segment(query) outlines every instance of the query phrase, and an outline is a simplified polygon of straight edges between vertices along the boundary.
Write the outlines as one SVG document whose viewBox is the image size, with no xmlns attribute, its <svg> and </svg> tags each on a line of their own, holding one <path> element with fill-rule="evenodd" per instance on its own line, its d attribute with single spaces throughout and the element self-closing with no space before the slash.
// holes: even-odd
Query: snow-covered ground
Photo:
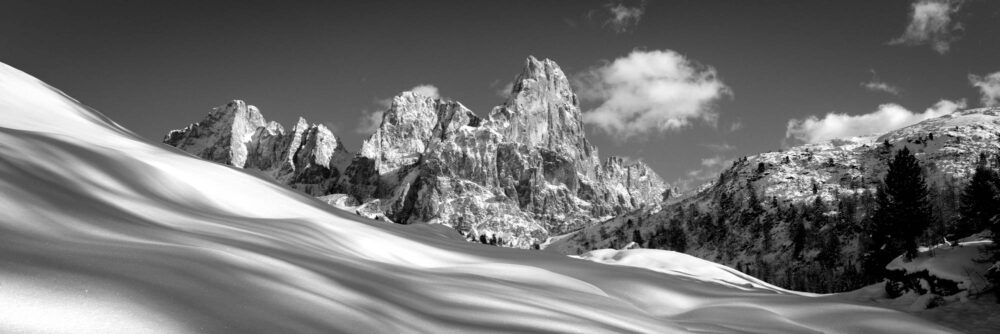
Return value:
<svg viewBox="0 0 1000 334">
<path fill-rule="evenodd" d="M 953 331 L 902 312 L 850 302 L 781 291 L 717 265 L 655 250 L 590 255 L 591 262 L 547 252 L 501 248 L 464 242 L 452 229 L 437 225 L 396 225 L 358 217 L 244 171 L 201 160 L 175 150 L 150 143 L 28 75 L 0 63 L 0 333 L 306 333 L 493 332 L 798 333 L 928 333 Z"/>
<path fill-rule="evenodd" d="M 946 325 L 967 333 L 1000 333 L 1000 306 L 992 293 L 985 291 L 988 283 L 984 277 L 990 264 L 984 261 L 984 248 L 993 244 L 982 235 L 975 235 L 962 240 L 956 245 L 941 244 L 929 247 L 921 247 L 920 254 L 910 261 L 905 261 L 902 256 L 887 265 L 888 270 L 900 270 L 910 274 L 927 271 L 930 276 L 955 282 L 961 291 L 949 296 L 942 296 L 929 292 L 921 293 L 914 291 L 909 291 L 896 298 L 888 298 L 884 282 L 842 294 L 828 295 L 831 299 L 848 300 L 897 309 L 937 323 Z"/>
<path fill-rule="evenodd" d="M 985 276 L 986 271 L 991 264 L 981 260 L 985 257 L 984 248 L 991 246 L 993 242 L 990 240 L 980 239 L 960 242 L 955 245 L 942 244 L 931 247 L 925 247 L 921 248 L 918 256 L 910 260 L 905 260 L 902 256 L 898 257 L 885 267 L 890 270 L 902 270 L 908 273 L 913 273 L 926 270 L 930 276 L 951 281 L 957 283 L 958 289 L 974 294 L 983 293 L 989 284 Z"/>
<path fill-rule="evenodd" d="M 747 291 L 769 291 L 782 294 L 791 294 L 803 296 L 819 296 L 816 294 L 786 290 L 745 274 L 735 269 L 679 252 L 650 249 L 631 249 L 625 250 L 601 249 L 588 252 L 579 256 L 570 256 L 602 263 L 644 268 L 676 276 L 686 276 L 695 279 L 714 282 L 723 285 Z"/>
</svg>

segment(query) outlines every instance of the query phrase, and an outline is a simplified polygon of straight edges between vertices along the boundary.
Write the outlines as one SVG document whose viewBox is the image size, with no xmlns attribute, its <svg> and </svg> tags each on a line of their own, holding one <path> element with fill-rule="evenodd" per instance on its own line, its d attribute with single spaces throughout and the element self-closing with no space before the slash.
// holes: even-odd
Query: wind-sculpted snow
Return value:
<svg viewBox="0 0 1000 334">
<path fill-rule="evenodd" d="M 262 177 L 148 143 L 26 74 L 0 63 L 0 333 L 428 333 L 517 332 L 773 333 L 782 332 L 872 333 L 949 332 L 942 328 L 895 311 L 825 300 L 718 281 L 718 277 L 671 273 L 662 267 L 657 271 L 583 261 L 547 252 L 510 249 L 467 243 L 443 225 L 398 225 L 360 218 Z"/>
<path fill-rule="evenodd" d="M 598 249 L 575 257 L 602 263 L 644 268 L 678 276 L 687 276 L 702 280 L 710 280 L 714 282 L 748 290 L 760 289 L 785 294 L 795 294 L 805 296 L 815 296 L 815 294 L 786 290 L 725 266 L 682 253 L 671 251 L 647 249 L 616 250 L 612 249 Z"/>
</svg>

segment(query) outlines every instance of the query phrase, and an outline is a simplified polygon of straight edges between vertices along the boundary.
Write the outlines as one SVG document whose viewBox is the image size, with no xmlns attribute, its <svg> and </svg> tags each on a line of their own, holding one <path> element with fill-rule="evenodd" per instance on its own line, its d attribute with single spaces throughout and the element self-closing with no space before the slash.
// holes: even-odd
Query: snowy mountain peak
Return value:
<svg viewBox="0 0 1000 334">
<path fill-rule="evenodd" d="M 504 104 L 495 108 L 487 119 L 482 119 L 460 103 L 410 91 L 394 97 L 377 130 L 364 141 L 356 158 L 350 159 L 338 139 L 323 126 L 309 125 L 301 119 L 289 135 L 261 130 L 250 139 L 250 156 L 245 166 L 267 171 L 278 180 L 316 196 L 345 192 L 368 207 L 379 207 L 388 219 L 399 223 L 434 222 L 451 225 L 476 234 L 498 234 L 515 246 L 526 247 L 550 235 L 589 224 L 599 219 L 658 203 L 668 186 L 646 164 L 614 158 L 602 162 L 596 150 L 586 138 L 579 107 L 566 77 L 555 62 L 529 57 L 515 84 L 514 95 Z M 166 142 L 200 156 L 221 162 L 230 162 L 204 153 L 186 141 L 211 143 L 210 147 L 226 146 L 228 142 L 215 137 L 203 138 L 203 132 L 186 130 L 171 134 Z M 261 116 L 259 121 L 249 122 L 260 127 L 265 124 Z M 243 104 L 237 103 L 231 108 L 240 109 Z"/>
</svg>

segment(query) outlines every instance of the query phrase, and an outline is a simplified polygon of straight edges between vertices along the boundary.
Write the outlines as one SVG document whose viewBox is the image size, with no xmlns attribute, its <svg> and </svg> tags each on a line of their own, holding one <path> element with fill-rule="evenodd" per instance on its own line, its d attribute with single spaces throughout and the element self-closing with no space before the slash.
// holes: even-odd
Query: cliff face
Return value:
<svg viewBox="0 0 1000 334">
<path fill-rule="evenodd" d="M 198 156 L 239 167 L 261 169 L 280 181 L 315 196 L 346 193 L 363 203 L 375 200 L 386 217 L 398 223 L 442 223 L 479 234 L 496 233 L 517 246 L 526 247 L 547 237 L 589 225 L 593 222 L 659 202 L 668 186 L 645 164 L 614 157 L 601 161 L 596 148 L 587 141 L 578 102 L 566 77 L 555 62 L 528 57 L 507 101 L 481 118 L 460 103 L 406 92 L 394 98 L 378 129 L 363 144 L 357 155 L 349 155 L 334 135 L 321 125 L 309 125 L 303 120 L 288 134 L 277 123 L 267 123 L 256 109 L 237 100 L 215 110 L 205 120 L 169 134 L 163 141 Z"/>
<path fill-rule="evenodd" d="M 309 124 L 301 117 L 291 131 L 287 131 L 277 122 L 266 122 L 257 108 L 242 101 L 236 100 L 215 108 L 204 120 L 167 134 L 163 142 L 205 159 L 238 167 L 263 171 L 277 180 L 314 196 L 322 196 L 336 189 L 336 181 L 354 157 L 347 152 L 338 138 L 323 125 Z"/>
</svg>

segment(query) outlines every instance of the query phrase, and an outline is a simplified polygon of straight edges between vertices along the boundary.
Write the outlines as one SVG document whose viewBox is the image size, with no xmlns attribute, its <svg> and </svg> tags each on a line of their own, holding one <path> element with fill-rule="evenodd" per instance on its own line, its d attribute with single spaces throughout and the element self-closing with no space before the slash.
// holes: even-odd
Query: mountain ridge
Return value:
<svg viewBox="0 0 1000 334">
<path fill-rule="evenodd" d="M 353 155 L 345 149 L 336 136 L 322 125 L 308 125 L 302 118 L 289 134 L 278 123 L 266 122 L 258 109 L 239 100 L 215 109 L 202 121 L 168 133 L 162 142 L 203 158 L 241 168 L 259 169 L 283 183 L 316 197 L 344 192 L 360 203 L 376 204 L 386 219 L 400 223 L 426 222 L 447 224 L 472 235 L 499 234 L 513 246 L 526 247 L 542 242 L 549 236 L 586 226 L 598 220 L 659 203 L 670 187 L 645 163 L 613 157 L 601 160 L 597 148 L 587 140 L 578 99 L 564 73 L 554 61 L 529 56 L 506 101 L 482 117 L 455 101 L 406 92 L 394 97 L 378 128 Z"/>
<path fill-rule="evenodd" d="M 874 210 L 874 195 L 894 151 L 907 147 L 921 163 L 931 195 L 930 201 L 936 213 L 933 224 L 921 239 L 931 244 L 941 241 L 939 237 L 954 229 L 958 211 L 958 191 L 971 174 L 983 153 L 988 157 L 1000 154 L 1000 108 L 977 108 L 960 111 L 881 134 L 837 139 L 738 158 L 714 180 L 683 198 L 663 204 L 662 209 L 642 209 L 557 238 L 545 248 L 565 254 L 574 254 L 591 249 L 618 248 L 639 236 L 646 247 L 678 250 L 709 260 L 725 264 L 786 288 L 817 292 L 831 292 L 860 287 L 876 277 L 866 277 L 862 266 L 864 253 L 870 242 L 863 232 Z"/>
</svg>

